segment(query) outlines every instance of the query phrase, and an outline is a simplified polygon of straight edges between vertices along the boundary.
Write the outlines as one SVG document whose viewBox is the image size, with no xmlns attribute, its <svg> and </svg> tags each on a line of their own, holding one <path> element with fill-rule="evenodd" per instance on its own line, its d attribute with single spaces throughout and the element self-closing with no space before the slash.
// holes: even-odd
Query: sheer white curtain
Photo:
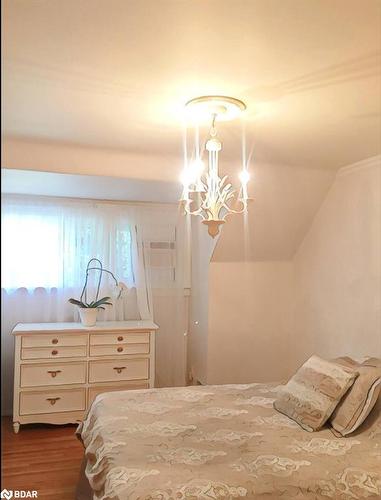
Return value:
<svg viewBox="0 0 381 500">
<path fill-rule="evenodd" d="M 183 385 L 185 381 L 185 341 L 184 334 L 187 328 L 186 303 L 184 296 L 184 251 L 186 243 L 182 229 L 183 219 L 176 206 L 156 204 L 149 205 L 108 203 L 86 200 L 49 199 L 11 195 L 5 195 L 2 199 L 2 336 L 3 402 L 9 412 L 13 374 L 13 344 L 10 332 L 17 322 L 45 322 L 78 321 L 78 313 L 75 307 L 67 302 L 70 297 L 79 298 L 83 284 L 86 266 L 90 258 L 99 258 L 104 267 L 114 273 L 118 281 L 125 283 L 128 288 L 120 300 L 113 300 L 113 306 L 99 313 L 99 320 L 152 319 L 160 326 L 157 335 L 157 385 Z M 104 275 L 102 281 L 101 296 L 113 296 L 113 280 Z M 90 281 L 90 289 L 95 284 Z"/>
<path fill-rule="evenodd" d="M 17 313 L 23 317 L 18 321 L 75 321 L 78 317 L 77 309 L 67 301 L 69 297 L 79 298 L 84 281 L 87 262 L 92 258 L 100 259 L 104 267 L 114 273 L 118 280 L 124 282 L 130 289 L 135 286 L 133 271 L 134 265 L 133 260 L 137 243 L 134 234 L 134 212 L 126 207 L 80 201 L 76 202 L 7 196 L 2 199 L 2 286 L 4 300 L 13 302 L 19 298 L 22 305 Z M 100 320 L 139 318 L 139 312 L 133 299 L 134 291 L 132 297 L 127 294 L 104 311 L 100 312 Z M 102 295 L 113 295 L 114 281 L 105 273 L 102 278 Z M 93 271 L 89 285 L 92 290 L 98 273 Z"/>
</svg>

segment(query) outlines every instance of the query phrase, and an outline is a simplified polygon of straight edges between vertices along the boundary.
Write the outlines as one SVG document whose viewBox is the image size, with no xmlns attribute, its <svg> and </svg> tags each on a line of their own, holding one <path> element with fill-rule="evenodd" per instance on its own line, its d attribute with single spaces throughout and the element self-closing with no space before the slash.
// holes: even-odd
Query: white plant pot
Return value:
<svg viewBox="0 0 381 500">
<path fill-rule="evenodd" d="M 98 309 L 96 308 L 77 308 L 79 309 L 79 313 L 82 325 L 90 327 L 95 325 L 96 324 Z"/>
</svg>

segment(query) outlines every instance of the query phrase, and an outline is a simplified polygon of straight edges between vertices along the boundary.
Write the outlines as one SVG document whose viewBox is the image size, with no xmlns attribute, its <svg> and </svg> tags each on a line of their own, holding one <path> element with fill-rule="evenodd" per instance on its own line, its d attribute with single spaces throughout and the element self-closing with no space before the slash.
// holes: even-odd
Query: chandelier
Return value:
<svg viewBox="0 0 381 500">
<path fill-rule="evenodd" d="M 184 153 L 185 159 L 185 164 L 182 176 L 183 190 L 181 201 L 186 214 L 200 216 L 203 224 L 208 225 L 208 234 L 214 238 L 220 232 L 220 226 L 226 222 L 226 217 L 231 214 L 239 214 L 247 211 L 248 196 L 247 187 L 249 176 L 245 158 L 243 156 L 243 168 L 239 175 L 240 183 L 238 190 L 234 188 L 227 176 L 219 176 L 219 154 L 222 149 L 222 143 L 217 137 L 217 122 L 231 120 L 238 117 L 247 107 L 243 102 L 235 98 L 222 96 L 203 96 L 190 100 L 185 107 L 196 120 L 194 147 L 192 149 L 191 158 L 188 160 L 187 149 L 187 138 L 185 137 Z M 206 119 L 210 122 L 209 136 L 201 148 L 200 146 L 198 123 Z M 208 157 L 207 168 L 203 161 L 204 155 Z"/>
</svg>

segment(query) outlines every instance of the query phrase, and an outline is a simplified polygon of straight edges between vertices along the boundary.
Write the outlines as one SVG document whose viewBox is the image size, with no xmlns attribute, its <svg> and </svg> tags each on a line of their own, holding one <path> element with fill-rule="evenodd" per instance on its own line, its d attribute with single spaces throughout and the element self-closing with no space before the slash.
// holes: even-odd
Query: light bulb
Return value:
<svg viewBox="0 0 381 500">
<path fill-rule="evenodd" d="M 239 177 L 240 180 L 242 185 L 246 185 L 249 181 L 250 180 L 250 176 L 249 172 L 245 169 L 240 172 Z"/>
<path fill-rule="evenodd" d="M 185 167 L 180 176 L 180 180 L 184 187 L 187 188 L 188 188 L 191 183 L 191 177 L 190 173 L 189 168 Z"/>
<path fill-rule="evenodd" d="M 196 178 L 200 177 L 205 167 L 204 162 L 200 159 L 196 159 L 198 160 L 193 161 L 190 167 L 191 170 L 195 177 Z"/>
<path fill-rule="evenodd" d="M 180 178 L 182 183 L 184 187 L 188 187 L 191 185 L 196 183 L 199 179 L 205 167 L 204 163 L 199 159 L 197 159 L 184 169 L 182 173 Z"/>
</svg>

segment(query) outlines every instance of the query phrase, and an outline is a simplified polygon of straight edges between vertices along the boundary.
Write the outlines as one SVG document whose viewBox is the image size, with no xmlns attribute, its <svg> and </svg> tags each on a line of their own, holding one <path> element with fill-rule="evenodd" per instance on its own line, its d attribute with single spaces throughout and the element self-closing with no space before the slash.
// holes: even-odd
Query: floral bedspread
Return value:
<svg viewBox="0 0 381 500">
<path fill-rule="evenodd" d="M 342 500 L 381 498 L 381 419 L 379 410 L 374 410 L 362 430 L 347 438 L 336 438 L 328 428 L 316 433 L 306 432 L 290 419 L 273 409 L 273 401 L 280 386 L 273 384 L 245 384 L 112 392 L 98 396 L 85 420 L 77 431 L 84 443 L 87 462 L 86 475 L 94 492 L 94 499 L 136 500 L 231 499 L 333 499 Z"/>
</svg>

